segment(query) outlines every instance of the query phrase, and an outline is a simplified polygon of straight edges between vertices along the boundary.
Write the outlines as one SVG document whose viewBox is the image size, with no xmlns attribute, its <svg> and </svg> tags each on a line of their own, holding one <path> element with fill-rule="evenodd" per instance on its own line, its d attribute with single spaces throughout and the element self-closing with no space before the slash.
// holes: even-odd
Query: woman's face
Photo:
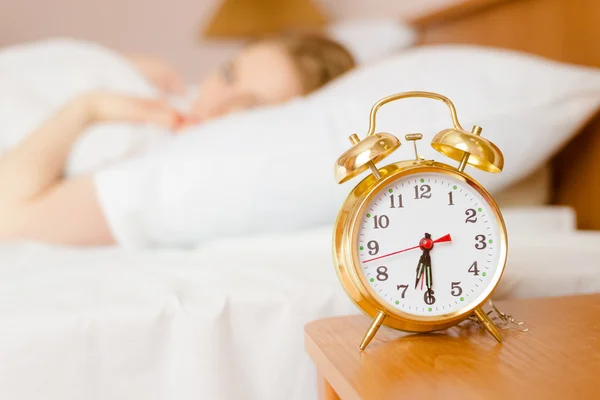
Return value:
<svg viewBox="0 0 600 400">
<path fill-rule="evenodd" d="M 281 46 L 275 42 L 264 41 L 253 44 L 242 50 L 238 56 L 219 69 L 211 73 L 201 84 L 199 96 L 192 106 L 190 113 L 192 117 L 202 120 L 210 119 L 236 111 L 269 104 L 276 104 L 302 94 L 302 86 L 293 61 Z"/>
</svg>

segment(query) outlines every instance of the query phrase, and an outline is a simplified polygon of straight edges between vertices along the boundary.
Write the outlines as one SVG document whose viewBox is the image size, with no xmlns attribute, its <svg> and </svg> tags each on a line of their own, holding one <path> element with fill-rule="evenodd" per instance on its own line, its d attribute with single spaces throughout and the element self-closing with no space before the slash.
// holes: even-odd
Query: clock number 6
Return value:
<svg viewBox="0 0 600 400">
<path fill-rule="evenodd" d="M 424 301 L 427 305 L 431 305 L 435 303 L 436 300 L 434 296 L 434 291 L 430 289 L 424 292 Z"/>
</svg>

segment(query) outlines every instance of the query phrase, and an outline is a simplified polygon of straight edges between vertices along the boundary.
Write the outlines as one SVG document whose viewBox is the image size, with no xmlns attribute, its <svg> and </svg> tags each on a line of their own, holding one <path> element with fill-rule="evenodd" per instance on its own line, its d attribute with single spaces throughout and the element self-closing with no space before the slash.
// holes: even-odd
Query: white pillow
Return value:
<svg viewBox="0 0 600 400">
<path fill-rule="evenodd" d="M 505 154 L 505 168 L 501 174 L 487 174 L 468 167 L 468 171 L 495 193 L 538 169 L 563 145 L 568 141 L 600 106 L 600 70 L 555 62 L 542 58 L 512 51 L 471 46 L 430 46 L 409 50 L 376 65 L 360 69 L 310 97 L 323 109 L 327 109 L 339 139 L 341 148 L 348 148 L 347 134 L 357 132 L 362 139 L 368 128 L 370 106 L 379 99 L 393 93 L 414 90 L 423 90 L 437 92 L 448 96 L 456 106 L 461 124 L 469 131 L 475 123 L 483 128 L 482 135 L 493 141 Z M 432 149 L 428 143 L 439 130 L 451 127 L 450 115 L 445 105 L 436 101 L 415 99 L 387 104 L 378 111 L 377 130 L 396 134 L 405 144 L 391 158 L 395 160 L 413 158 L 412 146 L 407 146 L 404 137 L 405 133 L 422 132 L 425 136 L 418 147 L 425 157 L 456 164 Z"/>
<path fill-rule="evenodd" d="M 371 20 L 348 20 L 337 22 L 327 27 L 327 32 L 330 37 L 345 46 L 352 54 L 358 64 L 362 64 L 375 61 L 398 51 L 404 48 L 410 47 L 416 43 L 417 36 L 415 30 L 411 27 L 400 22 L 395 19 L 375 19 Z"/>
<path fill-rule="evenodd" d="M 43 41 L 21 44 L 0 49 L 0 154 L 13 147 L 52 115 L 70 99 L 90 91 L 109 91 L 144 97 L 156 97 L 160 95 L 129 62 L 119 54 L 96 44 L 68 39 L 49 39 Z M 164 135 L 153 127 L 119 123 L 94 125 L 84 134 L 70 155 L 66 170 L 67 175 L 84 173 L 112 160 L 132 154 L 160 141 Z"/>
<path fill-rule="evenodd" d="M 96 180 L 98 196 L 114 235 L 124 245 L 193 245 L 215 237 L 270 232 L 281 232 L 332 222 L 344 197 L 359 180 L 337 186 L 333 179 L 333 162 L 350 145 L 347 138 L 353 131 L 363 137 L 367 129 L 370 108 L 376 100 L 393 93 L 411 90 L 435 91 L 449 96 L 455 103 L 463 126 L 468 130 L 474 123 L 483 126 L 483 134 L 503 149 L 506 161 L 502 174 L 477 173 L 472 167 L 467 169 L 494 192 L 516 182 L 541 166 L 567 141 L 598 107 L 600 100 L 600 72 L 512 52 L 472 47 L 444 46 L 420 48 L 405 52 L 379 64 L 359 69 L 318 93 L 275 107 L 237 114 L 196 127 L 174 138 L 160 150 L 99 173 Z M 390 131 L 402 139 L 405 133 L 420 132 L 426 134 L 419 151 L 427 157 L 456 164 L 435 152 L 428 143 L 436 132 L 450 126 L 450 116 L 444 104 L 430 100 L 409 100 L 385 106 L 379 111 L 377 131 Z M 413 157 L 411 146 L 404 145 L 384 163 Z"/>
</svg>

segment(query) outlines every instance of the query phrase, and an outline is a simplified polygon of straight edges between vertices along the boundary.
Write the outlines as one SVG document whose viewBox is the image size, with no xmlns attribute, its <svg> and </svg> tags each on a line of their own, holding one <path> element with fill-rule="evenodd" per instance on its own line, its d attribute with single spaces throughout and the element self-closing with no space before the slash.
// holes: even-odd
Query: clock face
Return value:
<svg viewBox="0 0 600 400">
<path fill-rule="evenodd" d="M 433 172 L 417 172 L 399 178 L 380 189 L 362 209 L 357 221 L 359 225 L 356 238 L 357 257 L 361 274 L 375 295 L 390 308 L 405 313 L 420 316 L 440 316 L 478 305 L 497 282 L 504 266 L 506 252 L 502 234 L 503 230 L 495 213 L 496 208 L 458 175 Z"/>
</svg>

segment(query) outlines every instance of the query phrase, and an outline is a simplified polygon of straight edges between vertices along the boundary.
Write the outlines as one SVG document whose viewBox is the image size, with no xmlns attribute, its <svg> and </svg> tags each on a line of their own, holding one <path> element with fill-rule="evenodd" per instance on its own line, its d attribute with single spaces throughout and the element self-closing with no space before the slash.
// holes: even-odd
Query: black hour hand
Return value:
<svg viewBox="0 0 600 400">
<path fill-rule="evenodd" d="M 426 260 L 425 255 L 426 257 L 425 251 L 421 256 L 419 260 L 418 265 L 416 270 L 416 274 L 415 289 L 416 289 L 420 280 L 422 275 L 423 275 L 425 268 Z"/>
</svg>

